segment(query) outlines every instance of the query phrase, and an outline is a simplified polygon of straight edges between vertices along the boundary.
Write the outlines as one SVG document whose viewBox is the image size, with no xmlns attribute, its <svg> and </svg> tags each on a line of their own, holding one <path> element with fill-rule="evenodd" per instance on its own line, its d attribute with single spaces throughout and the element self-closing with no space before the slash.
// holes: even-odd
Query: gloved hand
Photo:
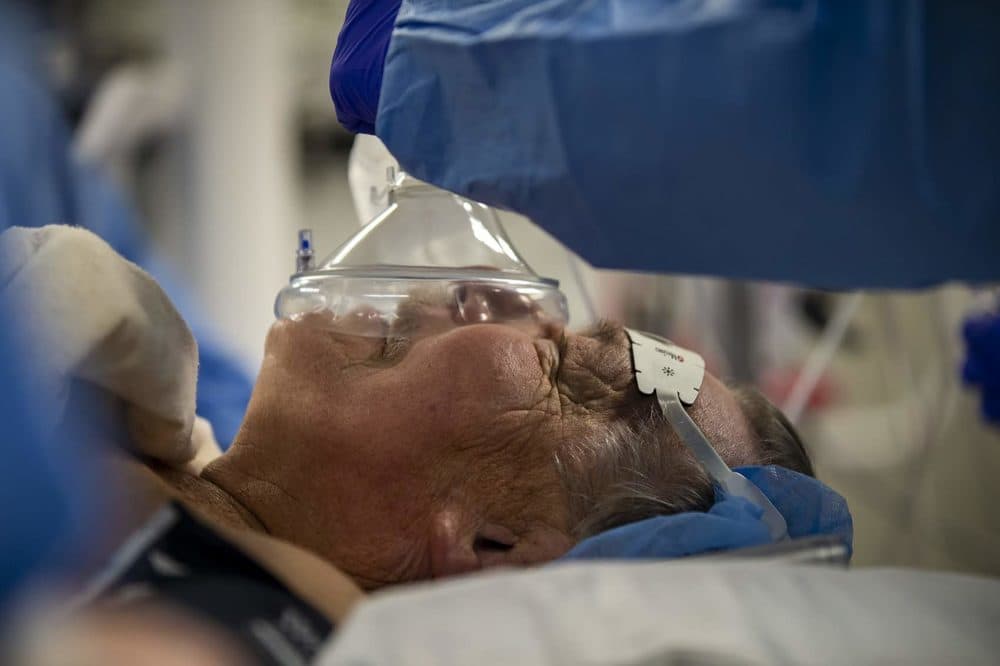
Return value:
<svg viewBox="0 0 1000 666">
<path fill-rule="evenodd" d="M 338 120 L 350 132 L 374 134 L 384 63 L 394 23 L 402 0 L 352 0 L 348 7 L 344 24 L 338 37 L 331 67 L 329 85 Z"/>
<path fill-rule="evenodd" d="M 965 323 L 963 331 L 967 349 L 967 355 L 962 374 L 965 382 L 980 387 L 982 398 L 981 408 L 984 418 L 992 423 L 1000 424 L 1000 312 L 971 317 Z"/>
<path fill-rule="evenodd" d="M 766 544 L 771 541 L 767 527 L 760 521 L 761 511 L 745 499 L 737 497 L 723 497 L 707 512 L 691 512 L 652 518 L 616 528 L 582 541 L 566 555 L 565 559 L 620 558 L 673 558 L 715 551 Z M 852 545 L 852 521 L 845 499 L 818 480 L 780 467 L 744 467 L 737 470 L 763 491 L 787 521 L 790 538 L 822 535 L 841 536 L 850 549 Z"/>
</svg>

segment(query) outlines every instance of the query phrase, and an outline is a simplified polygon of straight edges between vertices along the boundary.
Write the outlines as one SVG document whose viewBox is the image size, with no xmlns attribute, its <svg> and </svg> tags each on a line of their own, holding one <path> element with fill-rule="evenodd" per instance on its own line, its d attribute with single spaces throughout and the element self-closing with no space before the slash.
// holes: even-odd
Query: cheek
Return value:
<svg viewBox="0 0 1000 666">
<path fill-rule="evenodd" d="M 386 448 L 417 466 L 432 465 L 439 474 L 448 475 L 454 467 L 469 464 L 461 450 L 474 447 L 479 456 L 487 452 L 476 444 L 487 444 L 491 455 L 506 458 L 505 452 L 497 449 L 502 442 L 507 446 L 522 438 L 526 412 L 536 406 L 545 390 L 538 354 L 531 339 L 496 325 L 468 327 L 416 343 L 399 364 L 360 383 L 358 394 L 374 405 L 368 410 L 360 410 L 357 425 L 363 422 Z"/>
<path fill-rule="evenodd" d="M 503 440 L 500 429 L 519 431 L 523 426 L 522 412 L 537 406 L 546 384 L 532 339 L 516 331 L 495 325 L 466 327 L 416 342 L 399 363 L 382 369 L 369 366 L 336 367 L 344 353 L 338 349 L 323 354 L 323 340 L 310 331 L 285 340 L 284 353 L 274 356 L 271 370 L 282 377 L 270 394 L 283 413 L 283 437 L 293 437 L 309 447 L 322 467 L 369 478 L 379 476 L 379 484 L 408 485 L 423 474 L 447 475 L 458 456 L 452 451 L 493 433 Z"/>
<path fill-rule="evenodd" d="M 449 397 L 455 403 L 474 402 L 490 406 L 496 409 L 523 409 L 531 407 L 539 398 L 538 394 L 545 380 L 534 345 L 530 337 L 508 327 L 493 325 L 463 327 L 430 342 L 422 356 L 413 355 L 417 379 L 429 380 L 431 389 Z"/>
</svg>

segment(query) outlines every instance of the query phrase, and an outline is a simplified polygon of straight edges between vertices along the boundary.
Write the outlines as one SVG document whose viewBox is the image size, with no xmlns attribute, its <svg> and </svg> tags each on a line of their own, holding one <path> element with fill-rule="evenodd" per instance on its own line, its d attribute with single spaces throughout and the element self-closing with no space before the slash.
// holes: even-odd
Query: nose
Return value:
<svg viewBox="0 0 1000 666">
<path fill-rule="evenodd" d="M 565 325 L 561 323 L 548 321 L 550 322 L 540 322 L 540 337 L 554 342 L 559 343 L 566 337 L 567 333 Z"/>
<path fill-rule="evenodd" d="M 454 293 L 457 319 L 462 323 L 500 323 L 523 319 L 536 319 L 540 311 L 539 306 L 525 295 L 514 290 L 494 285 L 470 283 L 457 286 Z"/>
</svg>

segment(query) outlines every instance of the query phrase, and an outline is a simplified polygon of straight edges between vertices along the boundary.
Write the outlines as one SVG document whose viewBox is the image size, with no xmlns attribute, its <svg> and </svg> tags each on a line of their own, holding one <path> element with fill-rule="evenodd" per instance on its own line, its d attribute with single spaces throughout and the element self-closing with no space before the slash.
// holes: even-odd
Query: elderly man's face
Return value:
<svg viewBox="0 0 1000 666">
<path fill-rule="evenodd" d="M 323 554 L 368 586 L 452 574 L 495 565 L 540 562 L 558 557 L 572 546 L 566 501 L 553 458 L 561 447 L 588 434 L 609 420 L 628 417 L 649 404 L 635 389 L 627 338 L 621 326 L 605 325 L 581 334 L 566 334 L 558 328 L 535 330 L 499 325 L 433 326 L 404 344 L 331 332 L 320 314 L 274 324 L 268 337 L 265 360 L 240 439 L 243 446 L 259 440 L 282 443 L 288 453 L 276 462 L 283 487 L 275 489 L 300 502 L 300 514 L 287 517 L 287 537 Z M 734 399 L 720 382 L 708 374 L 693 415 L 710 438 L 747 439 L 747 427 Z"/>
</svg>

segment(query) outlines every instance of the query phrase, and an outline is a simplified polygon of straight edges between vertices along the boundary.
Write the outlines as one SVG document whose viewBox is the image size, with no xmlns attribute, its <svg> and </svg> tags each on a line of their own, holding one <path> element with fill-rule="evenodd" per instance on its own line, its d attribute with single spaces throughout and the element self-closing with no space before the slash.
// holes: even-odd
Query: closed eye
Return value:
<svg viewBox="0 0 1000 666">
<path fill-rule="evenodd" d="M 402 360 L 412 345 L 412 339 L 408 337 L 396 336 L 389 336 L 384 338 L 382 346 L 369 358 L 367 362 L 372 365 L 378 367 L 384 367 L 393 365 Z"/>
</svg>

